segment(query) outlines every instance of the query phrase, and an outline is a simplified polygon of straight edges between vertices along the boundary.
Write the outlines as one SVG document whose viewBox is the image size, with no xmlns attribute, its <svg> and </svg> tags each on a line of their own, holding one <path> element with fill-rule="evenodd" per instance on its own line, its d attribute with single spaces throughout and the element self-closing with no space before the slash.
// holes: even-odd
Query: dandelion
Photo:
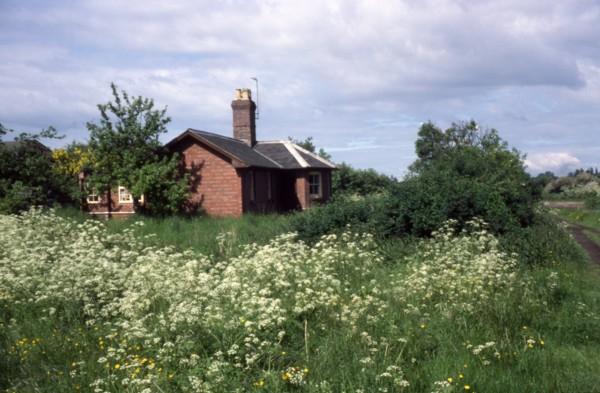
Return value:
<svg viewBox="0 0 600 393">
<path fill-rule="evenodd" d="M 464 390 L 468 391 L 469 390 L 471 389 L 470 385 L 466 384 L 464 386 Z"/>
</svg>

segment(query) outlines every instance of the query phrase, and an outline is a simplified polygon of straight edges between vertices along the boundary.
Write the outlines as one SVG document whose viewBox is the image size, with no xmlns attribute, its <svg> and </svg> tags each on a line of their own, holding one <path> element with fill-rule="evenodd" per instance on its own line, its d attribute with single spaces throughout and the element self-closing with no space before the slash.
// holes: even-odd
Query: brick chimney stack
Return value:
<svg viewBox="0 0 600 393">
<path fill-rule="evenodd" d="M 250 89 L 243 88 L 235 90 L 235 97 L 231 104 L 233 112 L 233 134 L 234 138 L 243 141 L 252 147 L 256 142 L 256 135 L 255 116 L 256 106 L 251 97 L 251 93 Z"/>
</svg>

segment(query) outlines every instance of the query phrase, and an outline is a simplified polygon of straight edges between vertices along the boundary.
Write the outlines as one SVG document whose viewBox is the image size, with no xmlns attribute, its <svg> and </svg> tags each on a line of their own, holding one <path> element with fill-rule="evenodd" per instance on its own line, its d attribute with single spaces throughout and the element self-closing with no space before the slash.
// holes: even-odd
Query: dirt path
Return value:
<svg viewBox="0 0 600 393">
<path fill-rule="evenodd" d="M 592 229 L 575 224 L 570 223 L 569 228 L 575 239 L 584 249 L 588 254 L 592 262 L 600 266 L 600 246 L 585 235 L 584 230 L 589 231 L 596 233 L 600 235 L 600 231 Z"/>
</svg>

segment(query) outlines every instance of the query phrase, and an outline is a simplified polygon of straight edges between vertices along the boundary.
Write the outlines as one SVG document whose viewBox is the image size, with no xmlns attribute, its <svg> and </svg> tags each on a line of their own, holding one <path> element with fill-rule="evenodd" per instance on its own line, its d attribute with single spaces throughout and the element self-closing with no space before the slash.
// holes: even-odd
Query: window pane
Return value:
<svg viewBox="0 0 600 393">
<path fill-rule="evenodd" d="M 314 174 L 309 174 L 309 179 L 308 177 L 309 183 L 309 193 L 312 195 L 320 195 L 321 179 L 321 178 L 320 174 L 316 173 Z"/>
</svg>

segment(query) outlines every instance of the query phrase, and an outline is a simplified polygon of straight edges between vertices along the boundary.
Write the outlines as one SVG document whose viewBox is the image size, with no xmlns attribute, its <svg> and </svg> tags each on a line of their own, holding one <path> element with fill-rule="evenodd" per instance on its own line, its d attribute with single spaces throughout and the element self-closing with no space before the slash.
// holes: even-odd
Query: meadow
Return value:
<svg viewBox="0 0 600 393">
<path fill-rule="evenodd" d="M 347 392 L 600 392 L 600 276 L 568 234 L 548 217 L 553 240 L 544 244 L 544 259 L 531 265 L 518 249 L 506 247 L 507 239 L 490 234 L 483 221 L 473 220 L 460 232 L 450 220 L 430 238 L 419 240 L 392 239 L 383 242 L 372 235 L 347 230 L 322 237 L 314 243 L 301 242 L 291 231 L 285 216 L 249 216 L 239 220 L 187 219 L 138 219 L 106 222 L 88 219 L 72 212 L 33 209 L 20 215 L 0 215 L 0 389 L 5 392 Z"/>
</svg>

